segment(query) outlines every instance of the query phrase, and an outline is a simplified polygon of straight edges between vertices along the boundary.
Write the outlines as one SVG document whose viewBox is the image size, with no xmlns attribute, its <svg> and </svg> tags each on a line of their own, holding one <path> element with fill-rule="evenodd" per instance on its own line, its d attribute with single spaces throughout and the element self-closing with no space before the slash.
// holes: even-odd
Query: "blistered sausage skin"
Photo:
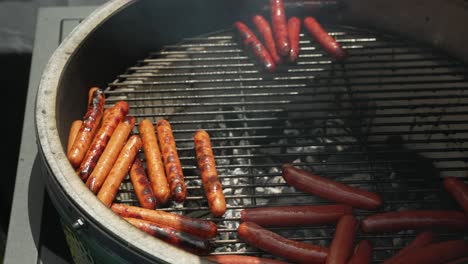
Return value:
<svg viewBox="0 0 468 264">
<path fill-rule="evenodd" d="M 151 121 L 147 119 L 145 119 L 140 122 L 139 126 L 139 130 L 143 143 L 143 150 L 144 150 L 147 167 L 148 175 L 154 194 L 159 204 L 163 205 L 167 202 L 170 196 L 170 191 L 165 173 L 165 169 L 163 164 L 161 155 L 156 136 L 154 127 Z"/>
<path fill-rule="evenodd" d="M 78 133 L 83 122 L 81 121 L 83 120 L 77 120 L 73 121 L 71 126 L 70 128 L 68 140 L 67 149 L 67 153 L 69 152 L 72 147 L 76 137 Z"/>
<path fill-rule="evenodd" d="M 127 115 L 129 108 L 128 104 L 124 101 L 120 101 L 115 104 L 111 109 L 108 114 L 106 114 L 101 126 L 98 131 L 89 148 L 77 172 L 80 178 L 84 181 L 86 181 L 94 169 L 99 159 L 106 147 L 114 131 L 123 118 Z"/>
<path fill-rule="evenodd" d="M 358 226 L 358 221 L 351 215 L 346 215 L 341 217 L 337 224 L 333 240 L 329 248 L 329 252 L 326 260 L 326 264 L 345 264 L 351 255 L 353 250 L 354 241 Z"/>
<path fill-rule="evenodd" d="M 276 42 L 276 46 L 279 54 L 284 57 L 289 55 L 290 50 L 290 46 L 288 34 L 288 30 L 285 12 L 284 7 L 283 0 L 270 0 L 271 14 L 271 18 L 273 29 L 274 38 Z"/>
<path fill-rule="evenodd" d="M 67 155 L 70 162 L 73 167 L 77 168 L 81 163 L 88 150 L 95 135 L 98 130 L 100 124 L 104 109 L 104 104 L 105 98 L 102 89 L 93 89 L 94 92 L 90 93 L 92 96 L 89 101 L 87 112 L 83 118 L 83 122 L 75 139 L 73 145 Z"/>
<path fill-rule="evenodd" d="M 445 188 L 452 196 L 464 210 L 467 215 L 468 213 L 468 184 L 466 184 L 461 180 L 454 177 L 448 177 L 444 179 L 443 183 Z"/>
<path fill-rule="evenodd" d="M 384 264 L 390 264 L 394 263 L 406 253 L 417 248 L 425 247 L 431 243 L 432 243 L 433 239 L 433 233 L 428 231 L 426 231 L 417 235 L 414 240 L 410 242 L 407 246 L 402 249 L 396 254 L 390 258 L 385 261 Z"/>
<path fill-rule="evenodd" d="M 136 195 L 140 205 L 143 208 L 150 209 L 154 209 L 156 206 L 156 199 L 155 197 L 146 173 L 142 163 L 139 157 L 136 157 L 130 170 L 130 177 L 132 184 L 134 188 L 135 195 Z"/>
<path fill-rule="evenodd" d="M 324 30 L 322 26 L 318 23 L 316 19 L 312 17 L 306 17 L 304 20 L 304 26 L 325 51 L 337 60 L 342 60 L 346 58 L 346 53 L 335 39 Z"/>
<path fill-rule="evenodd" d="M 272 30 L 269 23 L 263 16 L 259 15 L 255 15 L 252 19 L 254 24 L 255 25 L 257 30 L 260 34 L 262 37 L 263 41 L 267 48 L 273 60 L 276 64 L 280 64 L 281 62 L 281 58 L 278 53 L 276 48 L 275 39 L 274 41 Z"/>
<path fill-rule="evenodd" d="M 114 131 L 107 145 L 97 163 L 93 171 L 86 181 L 87 186 L 93 193 L 97 193 L 100 189 L 116 160 L 126 141 L 132 130 L 135 125 L 135 118 L 131 116 L 126 116 L 124 119 L 117 127 Z"/>
<path fill-rule="evenodd" d="M 167 120 L 162 119 L 157 122 L 157 135 L 159 142 L 164 163 L 166 175 L 172 197 L 176 202 L 180 203 L 184 201 L 186 197 L 187 192 L 181 165 L 177 151 L 175 140 L 173 135 L 171 126 Z"/>
<path fill-rule="evenodd" d="M 290 62 L 294 62 L 296 61 L 299 54 L 300 47 L 299 44 L 300 34 L 301 22 L 299 18 L 297 17 L 292 17 L 288 19 L 288 34 L 290 45 L 289 60 Z"/>
<path fill-rule="evenodd" d="M 350 259 L 347 264 L 371 264 L 372 262 L 372 246 L 368 240 L 363 240 L 358 243 L 358 244 L 355 249 L 354 253 Z"/>
<path fill-rule="evenodd" d="M 234 255 L 212 255 L 214 256 L 209 256 L 205 258 L 215 263 L 222 264 L 286 264 L 288 263 L 282 261 L 265 258 L 256 257 L 252 256 Z"/>
</svg>

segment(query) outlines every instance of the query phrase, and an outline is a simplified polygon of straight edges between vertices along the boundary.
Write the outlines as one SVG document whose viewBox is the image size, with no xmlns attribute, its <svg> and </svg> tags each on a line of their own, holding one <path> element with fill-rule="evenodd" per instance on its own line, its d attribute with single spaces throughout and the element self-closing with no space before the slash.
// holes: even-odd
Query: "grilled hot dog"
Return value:
<svg viewBox="0 0 468 264">
<path fill-rule="evenodd" d="M 416 248 L 411 250 L 406 253 L 400 258 L 392 263 L 399 264 L 419 263 L 430 264 L 442 264 L 454 260 L 468 256 L 468 241 L 460 240 L 452 240 L 428 245 L 424 247 Z"/>
<path fill-rule="evenodd" d="M 431 232 L 426 231 L 421 233 L 416 236 L 414 240 L 410 242 L 407 246 L 402 249 L 396 254 L 390 258 L 385 261 L 384 264 L 391 264 L 397 262 L 399 258 L 400 258 L 406 253 L 417 248 L 425 247 L 431 243 L 432 243 L 433 237 L 433 233 Z"/>
<path fill-rule="evenodd" d="M 283 0 L 270 0 L 271 14 L 271 19 L 273 27 L 273 32 L 276 43 L 276 47 L 278 52 L 281 56 L 288 56 L 290 49 L 290 45 L 288 37 L 288 30 L 283 2 Z"/>
<path fill-rule="evenodd" d="M 290 62 L 294 62 L 296 61 L 299 54 L 300 47 L 299 44 L 300 32 L 301 22 L 299 18 L 297 17 L 290 17 L 288 21 L 288 36 L 290 44 L 289 60 Z"/>
<path fill-rule="evenodd" d="M 354 240 L 358 226 L 358 221 L 351 215 L 342 216 L 338 222 L 334 236 L 334 237 L 330 246 L 328 255 L 326 260 L 326 264 L 345 264 L 351 255 L 353 250 Z"/>
<path fill-rule="evenodd" d="M 252 20 L 257 30 L 260 34 L 273 60 L 276 64 L 280 64 L 281 62 L 281 58 L 278 53 L 276 47 L 275 40 L 274 40 L 272 31 L 269 23 L 263 16 L 259 15 L 255 15 Z"/>
<path fill-rule="evenodd" d="M 304 19 L 304 25 L 307 30 L 315 39 L 321 46 L 325 51 L 337 60 L 343 60 L 346 56 L 345 52 L 334 38 L 328 34 L 316 20 L 315 18 L 309 16 Z"/>
<path fill-rule="evenodd" d="M 221 264 L 288 264 L 285 262 L 271 259 L 256 257 L 251 256 L 233 255 L 215 255 L 206 257 L 209 260 L 216 263 Z"/>
<path fill-rule="evenodd" d="M 372 246 L 368 240 L 361 240 L 356 247 L 353 255 L 348 262 L 348 264 L 371 264 L 372 260 Z"/>
<path fill-rule="evenodd" d="M 76 137 L 78 133 L 83 122 L 81 121 L 83 120 L 75 120 L 72 124 L 70 128 L 68 140 L 67 149 L 67 153 L 71 151 L 70 150 L 72 147 Z"/>
<path fill-rule="evenodd" d="M 141 207 L 148 209 L 154 209 L 156 206 L 156 199 L 152 190 L 151 186 L 140 158 L 136 157 L 130 170 L 130 178 L 136 195 L 138 200 Z"/>
<path fill-rule="evenodd" d="M 449 177 L 445 178 L 443 183 L 445 188 L 454 198 L 463 209 L 467 215 L 468 213 L 468 185 L 463 182 L 463 181 L 458 179 L 454 177 Z"/>
</svg>

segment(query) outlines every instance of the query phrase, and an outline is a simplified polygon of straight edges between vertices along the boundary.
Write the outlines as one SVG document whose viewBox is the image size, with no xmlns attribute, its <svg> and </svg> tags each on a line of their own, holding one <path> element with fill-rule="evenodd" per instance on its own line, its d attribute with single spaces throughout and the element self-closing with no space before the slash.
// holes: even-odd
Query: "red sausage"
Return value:
<svg viewBox="0 0 468 264">
<path fill-rule="evenodd" d="M 463 182 L 463 181 L 458 179 L 454 177 L 448 177 L 444 179 L 444 186 L 446 190 L 450 193 L 467 214 L 468 214 L 468 185 Z"/>
<path fill-rule="evenodd" d="M 222 264 L 287 264 L 286 262 L 270 259 L 251 256 L 233 255 L 212 255 L 214 256 L 209 256 L 205 258 L 215 263 Z"/>
<path fill-rule="evenodd" d="M 81 163 L 88 150 L 95 135 L 98 130 L 100 124 L 104 109 L 104 102 L 105 100 L 103 92 L 101 89 L 92 88 L 93 92 L 89 94 L 93 96 L 89 98 L 89 102 L 87 112 L 83 119 L 83 122 L 75 139 L 73 145 L 67 155 L 70 162 L 74 168 L 77 168 Z"/>
<path fill-rule="evenodd" d="M 238 230 L 239 237 L 251 245 L 280 257 L 299 263 L 324 263 L 329 251 L 325 248 L 306 243 L 287 239 L 256 224 L 251 222 L 244 222 L 239 225 Z"/>
<path fill-rule="evenodd" d="M 415 238 L 415 239 L 402 249 L 396 254 L 384 262 L 384 264 L 390 264 L 394 263 L 406 253 L 417 248 L 425 247 L 431 243 L 432 243 L 433 239 L 433 233 L 428 231 L 418 234 Z"/>
<path fill-rule="evenodd" d="M 266 70 L 270 72 L 274 72 L 276 68 L 275 62 L 268 51 L 255 35 L 244 23 L 240 22 L 236 22 L 234 25 L 238 31 L 243 41 L 244 46 L 251 51 Z"/>
<path fill-rule="evenodd" d="M 157 134 L 160 146 L 165 168 L 167 180 L 173 198 L 176 202 L 180 203 L 184 201 L 186 197 L 186 186 L 184 181 L 184 177 L 182 169 L 177 151 L 174 137 L 172 131 L 171 125 L 166 120 L 162 119 L 157 122 Z"/>
<path fill-rule="evenodd" d="M 468 256 L 468 241 L 460 240 L 452 240 L 433 244 L 429 244 L 428 246 L 417 248 L 409 251 L 396 261 L 393 263 L 398 264 L 421 263 L 428 264 L 442 264 L 454 260 Z"/>
<path fill-rule="evenodd" d="M 132 184 L 134 188 L 134 191 L 138 199 L 140 206 L 147 209 L 154 209 L 156 206 L 156 200 L 146 173 L 140 158 L 136 157 L 130 170 L 130 177 Z"/>
<path fill-rule="evenodd" d="M 240 212 L 242 221 L 247 222 L 253 222 L 264 227 L 286 227 L 305 226 L 336 223 L 341 216 L 352 213 L 352 206 L 337 204 L 335 205 L 298 206 L 269 207 L 265 208 L 260 208 L 244 209 Z"/>
<path fill-rule="evenodd" d="M 123 101 L 120 101 L 115 104 L 107 115 L 102 124 L 90 146 L 77 172 L 80 178 L 84 181 L 86 181 L 96 166 L 97 163 L 113 133 L 117 126 L 128 113 L 129 107 L 127 103 Z"/>
<path fill-rule="evenodd" d="M 271 14 L 271 21 L 272 21 L 274 37 L 276 42 L 276 46 L 278 53 L 282 56 L 288 56 L 290 49 L 290 45 L 288 37 L 288 30 L 283 2 L 283 0 L 270 0 Z"/>
<path fill-rule="evenodd" d="M 356 247 L 353 255 L 348 262 L 348 264 L 371 264 L 372 262 L 372 246 L 369 241 L 365 240 L 361 240 Z"/>
<path fill-rule="evenodd" d="M 315 39 L 321 46 L 325 51 L 337 60 L 343 60 L 346 56 L 346 54 L 337 41 L 325 31 L 319 23 L 314 18 L 309 16 L 304 19 L 304 25 L 308 31 Z"/>
<path fill-rule="evenodd" d="M 123 217 L 138 218 L 176 229 L 183 232 L 192 234 L 200 237 L 209 238 L 216 236 L 217 232 L 217 227 L 215 223 L 211 221 L 188 217 L 158 210 L 151 210 L 138 207 L 121 204 L 113 204 L 111 208 L 113 211 Z"/>
<path fill-rule="evenodd" d="M 280 64 L 281 62 L 281 58 L 278 53 L 276 47 L 275 41 L 273 38 L 273 34 L 270 25 L 266 19 L 263 16 L 259 15 L 255 15 L 252 20 L 255 25 L 257 30 L 260 34 L 261 35 L 264 42 L 267 47 L 270 54 L 273 60 L 276 64 Z"/>
<path fill-rule="evenodd" d="M 351 255 L 353 251 L 354 240 L 358 226 L 358 221 L 351 215 L 342 216 L 338 222 L 332 242 L 329 249 L 329 253 L 326 260 L 326 264 L 346 264 L 347 260 Z"/>
<path fill-rule="evenodd" d="M 361 225 L 364 232 L 372 233 L 373 232 L 397 232 L 403 230 L 411 230 L 438 229 L 458 231 L 468 230 L 468 217 L 461 212 L 444 210 L 422 210 L 418 211 L 408 210 L 409 211 L 387 212 L 379 214 L 375 214 L 367 217 L 363 220 Z"/>
<path fill-rule="evenodd" d="M 147 221 L 139 219 L 131 218 L 123 218 L 131 224 L 143 231 L 149 234 L 173 245 L 193 253 L 198 254 L 206 254 L 210 251 L 211 247 L 210 243 L 206 240 L 196 236 L 189 234 L 181 232 L 173 228 L 160 225 Z"/>
<path fill-rule="evenodd" d="M 211 212 L 214 216 L 219 217 L 225 213 L 226 209 L 226 204 L 224 195 L 222 190 L 222 186 L 219 180 L 217 172 L 209 134 L 204 130 L 199 130 L 195 133 L 194 138 L 196 155 L 199 169 L 200 169 L 203 187 L 208 200 L 209 207 Z"/>
<path fill-rule="evenodd" d="M 300 32 L 301 22 L 299 18 L 297 17 L 290 17 L 288 21 L 288 34 L 290 45 L 289 60 L 290 62 L 294 62 L 296 61 L 299 54 L 300 49 L 299 44 Z"/>
<path fill-rule="evenodd" d="M 354 207 L 371 210 L 379 207 L 382 205 L 382 201 L 379 195 L 365 190 L 359 189 L 318 176 L 311 173 L 294 167 L 288 164 L 283 165 L 283 177 L 287 183 L 299 190 L 316 195 L 329 200 L 350 205 Z"/>
<path fill-rule="evenodd" d="M 76 137 L 78 133 L 83 122 L 81 121 L 83 120 L 74 120 L 70 128 L 68 140 L 67 149 L 67 153 L 69 152 L 72 147 Z"/>
</svg>

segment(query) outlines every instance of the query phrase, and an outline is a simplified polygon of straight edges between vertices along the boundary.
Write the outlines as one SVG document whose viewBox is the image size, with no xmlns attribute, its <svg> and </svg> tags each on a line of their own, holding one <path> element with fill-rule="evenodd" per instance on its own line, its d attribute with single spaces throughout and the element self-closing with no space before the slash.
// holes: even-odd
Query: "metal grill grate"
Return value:
<svg viewBox="0 0 468 264">
<path fill-rule="evenodd" d="M 339 64 L 332 61 L 308 35 L 301 35 L 301 52 L 297 64 L 280 66 L 275 74 L 262 72 L 238 44 L 232 32 L 228 30 L 188 39 L 177 45 L 171 45 L 141 61 L 112 83 L 106 92 L 109 105 L 124 98 L 131 106 L 131 113 L 140 120 L 166 118 L 172 125 L 188 188 L 188 198 L 184 205 L 172 204 L 162 210 L 210 219 L 218 223 L 219 234 L 213 242 L 216 248 L 213 254 L 232 253 L 269 256 L 241 242 L 236 235 L 240 208 L 281 205 L 322 204 L 328 202 L 297 191 L 285 184 L 281 177 L 280 166 L 284 163 L 292 163 L 339 181 L 375 191 L 381 194 L 386 203 L 382 210 L 446 208 L 453 208 L 454 204 L 440 187 L 440 176 L 466 174 L 468 157 L 468 84 L 466 66 L 428 47 L 422 47 L 406 40 L 347 27 L 327 27 L 349 53 L 349 59 Z M 204 128 L 211 134 L 219 173 L 229 206 L 225 218 L 211 218 L 201 186 L 193 148 L 192 135 L 199 128 Z M 397 234 L 359 235 L 358 239 L 370 239 L 374 246 L 374 262 L 381 262 L 407 243 L 414 236 L 414 232 L 402 232 Z M 330 243 L 333 233 L 333 225 L 302 228 L 277 228 L 273 230 L 287 237 L 326 246 Z M 130 182 L 123 182 L 117 201 L 137 205 Z M 357 210 L 356 214 L 361 217 L 374 212 Z"/>
</svg>

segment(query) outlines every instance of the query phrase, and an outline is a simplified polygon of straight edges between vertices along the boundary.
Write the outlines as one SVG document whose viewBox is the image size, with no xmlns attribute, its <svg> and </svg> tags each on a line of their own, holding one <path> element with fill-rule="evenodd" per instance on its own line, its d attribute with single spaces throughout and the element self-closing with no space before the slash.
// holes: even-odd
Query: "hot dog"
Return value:
<svg viewBox="0 0 468 264">
<path fill-rule="evenodd" d="M 424 247 L 416 248 L 411 250 L 406 253 L 400 258 L 392 263 L 399 264 L 419 263 L 430 264 L 442 264 L 454 260 L 468 256 L 468 241 L 460 240 L 452 240 L 438 243 L 430 244 Z"/>
<path fill-rule="evenodd" d="M 252 20 L 257 30 L 260 34 L 273 60 L 276 64 L 280 64 L 281 62 L 281 58 L 278 53 L 276 47 L 275 41 L 273 38 L 273 34 L 270 25 L 266 19 L 263 16 L 259 15 L 255 15 Z"/>
<path fill-rule="evenodd" d="M 371 264 L 372 262 L 372 246 L 368 240 L 361 240 L 356 247 L 353 255 L 350 259 L 347 264 Z"/>
<path fill-rule="evenodd" d="M 341 216 L 352 213 L 352 206 L 338 204 L 336 205 L 296 206 L 268 207 L 266 208 L 260 208 L 244 209 L 240 212 L 242 221 L 249 222 L 253 222 L 261 226 L 266 227 L 274 226 L 275 227 L 301 226 L 325 224 L 330 224 L 335 223 L 339 220 Z"/>
<path fill-rule="evenodd" d="M 296 61 L 299 54 L 300 48 L 299 44 L 300 32 L 301 22 L 299 18 L 297 17 L 290 17 L 288 21 L 288 34 L 290 45 L 289 60 L 290 62 L 294 62 Z"/>
<path fill-rule="evenodd" d="M 103 92 L 101 89 L 93 89 L 92 95 L 89 101 L 87 112 L 83 119 L 83 122 L 75 139 L 73 145 L 70 150 L 67 154 L 69 160 L 71 164 L 74 168 L 79 167 L 81 163 L 88 150 L 100 124 L 104 109 L 104 100 L 105 100 Z"/>
<path fill-rule="evenodd" d="M 239 237 L 251 245 L 280 257 L 299 263 L 324 263 L 329 251 L 325 248 L 302 242 L 290 240 L 259 226 L 257 224 L 250 222 L 244 222 L 239 225 L 238 230 Z"/>
<path fill-rule="evenodd" d="M 156 223 L 162 225 L 171 227 L 186 233 L 189 233 L 200 237 L 209 238 L 216 236 L 217 232 L 217 227 L 215 223 L 211 221 L 193 218 L 167 212 L 156 210 L 150 210 L 142 208 L 120 204 L 113 204 L 111 208 L 113 211 L 123 217 L 137 218 L 142 219 Z"/>
<path fill-rule="evenodd" d="M 385 261 L 384 264 L 390 264 L 394 263 L 406 253 L 414 249 L 424 247 L 432 243 L 433 237 L 433 233 L 431 232 L 426 231 L 419 234 L 415 237 L 415 239 L 393 256 Z"/>
<path fill-rule="evenodd" d="M 354 240 L 358 226 L 358 221 L 351 215 L 342 216 L 338 222 L 332 242 L 329 248 L 329 252 L 326 260 L 326 264 L 345 264 L 349 258 L 352 254 L 353 250 Z"/>
<path fill-rule="evenodd" d="M 152 190 L 151 186 L 140 158 L 136 157 L 130 170 L 130 178 L 136 195 L 138 200 L 141 207 L 148 209 L 154 209 L 156 206 L 156 199 Z"/>
<path fill-rule="evenodd" d="M 83 122 L 81 121 L 83 120 L 75 120 L 72 124 L 70 128 L 68 140 L 67 149 L 67 153 L 69 152 L 72 147 L 76 137 Z"/>
<path fill-rule="evenodd" d="M 134 135 L 129 138 L 127 142 L 119 154 L 117 159 L 110 172 L 97 195 L 98 199 L 104 204 L 109 207 L 110 207 L 114 199 L 120 185 L 122 181 L 126 175 L 138 152 L 142 145 L 140 137 L 136 135 Z"/>
<path fill-rule="evenodd" d="M 361 226 L 363 231 L 368 233 L 379 232 L 397 232 L 403 230 L 417 230 L 438 229 L 458 231 L 468 230 L 468 217 L 461 212 L 444 210 L 422 210 L 418 211 L 414 210 L 407 210 L 409 211 L 389 212 L 371 215 L 367 217 L 362 221 Z"/>
<path fill-rule="evenodd" d="M 234 255 L 215 255 L 206 257 L 209 260 L 216 263 L 221 264 L 287 264 L 286 262 L 270 259 L 250 256 Z"/>
<path fill-rule="evenodd" d="M 118 125 L 111 137 L 104 151 L 99 159 L 97 164 L 93 171 L 86 182 L 86 184 L 93 193 L 97 193 L 101 187 L 115 162 L 126 141 L 132 130 L 135 125 L 135 118 L 131 116 L 126 116 L 122 122 Z"/>
<path fill-rule="evenodd" d="M 139 126 L 139 130 L 143 143 L 143 147 L 145 155 L 147 165 L 148 175 L 154 194 L 159 204 L 165 204 L 168 200 L 170 196 L 170 191 L 166 177 L 156 136 L 155 132 L 154 127 L 150 120 L 145 119 L 141 121 Z"/>
<path fill-rule="evenodd" d="M 468 257 L 464 257 L 464 258 L 457 259 L 449 262 L 447 263 L 444 264 L 467 264 L 468 262 Z"/>
<path fill-rule="evenodd" d="M 467 215 L 468 213 L 468 185 L 463 182 L 463 181 L 458 179 L 454 177 L 449 177 L 445 178 L 443 183 L 445 188 L 454 198 L 463 209 Z"/>
<path fill-rule="evenodd" d="M 382 205 L 382 201 L 379 195 L 365 190 L 359 189 L 318 176 L 304 170 L 299 169 L 287 164 L 283 166 L 283 177 L 287 183 L 299 190 L 316 195 L 329 200 L 350 205 L 357 208 L 368 209 L 376 209 Z"/>
<path fill-rule="evenodd" d="M 288 37 L 288 30 L 283 2 L 283 0 L 270 0 L 271 14 L 271 21 L 272 21 L 274 37 L 276 42 L 276 46 L 278 53 L 282 56 L 288 56 L 290 49 L 290 45 Z"/>
<path fill-rule="evenodd" d="M 125 218 L 128 222 L 136 227 L 141 230 L 149 234 L 173 245 L 196 254 L 206 254 L 210 251 L 211 247 L 210 243 L 206 240 L 196 236 L 189 234 L 181 232 L 173 228 L 164 226 L 151 222 L 139 219 L 131 218 Z"/>
<path fill-rule="evenodd" d="M 314 18 L 309 16 L 304 19 L 304 25 L 307 30 L 315 39 L 321 46 L 325 51 L 337 60 L 343 60 L 346 56 L 345 52 L 334 38 L 327 33 L 318 22 Z"/>
<path fill-rule="evenodd" d="M 201 175 L 203 187 L 208 200 L 209 207 L 212 214 L 217 217 L 221 216 L 225 213 L 226 209 L 226 204 L 224 195 L 222 190 L 222 186 L 219 180 L 214 157 L 213 153 L 209 134 L 204 130 L 199 130 L 195 133 L 194 138 L 196 155 Z"/>
<path fill-rule="evenodd" d="M 257 38 L 253 32 L 243 23 L 238 21 L 234 25 L 243 41 L 244 46 L 251 52 L 267 71 L 274 72 L 276 68 L 275 62 L 268 51 L 264 46 Z"/>
<path fill-rule="evenodd" d="M 115 104 L 110 111 L 103 120 L 102 124 L 91 144 L 77 172 L 80 178 L 85 182 L 94 169 L 96 165 L 115 129 L 128 112 L 129 108 L 127 102 L 121 101 Z"/>
<path fill-rule="evenodd" d="M 184 181 L 184 177 L 182 169 L 177 151 L 174 137 L 172 131 L 171 125 L 166 120 L 162 119 L 157 122 L 157 134 L 164 162 L 167 180 L 168 181 L 172 197 L 176 202 L 180 203 L 184 201 L 186 197 L 186 186 Z"/>
</svg>

